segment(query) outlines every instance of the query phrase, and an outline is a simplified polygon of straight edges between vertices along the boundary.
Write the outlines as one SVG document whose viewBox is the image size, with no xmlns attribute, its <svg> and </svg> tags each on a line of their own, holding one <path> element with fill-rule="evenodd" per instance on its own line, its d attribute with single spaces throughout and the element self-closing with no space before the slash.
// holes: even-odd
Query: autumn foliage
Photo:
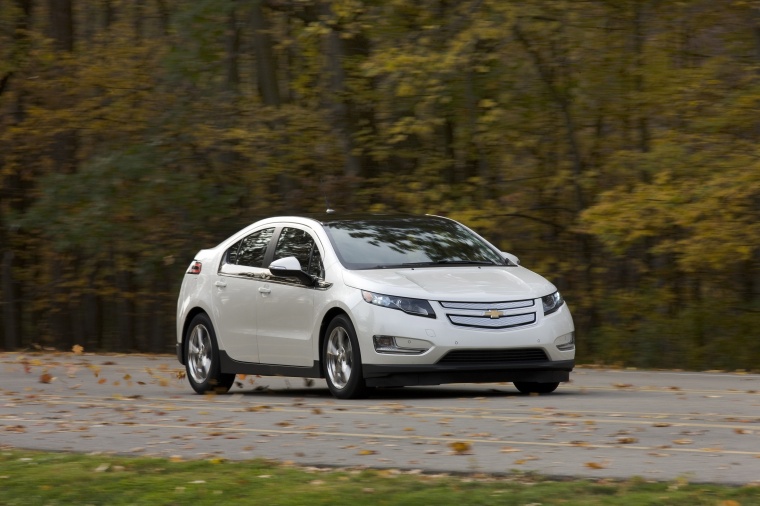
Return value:
<svg viewBox="0 0 760 506">
<path fill-rule="evenodd" d="M 705 1 L 466 1 L 174 0 L 0 0 L 0 229 L 2 328 L 0 347 L 13 350 L 34 344 L 70 348 L 171 351 L 178 284 L 194 253 L 260 217 L 280 213 L 340 209 L 443 214 L 461 220 L 555 282 L 571 305 L 578 329 L 578 360 L 651 367 L 756 368 L 760 354 L 760 69 L 760 5 L 755 1 Z"/>
</svg>

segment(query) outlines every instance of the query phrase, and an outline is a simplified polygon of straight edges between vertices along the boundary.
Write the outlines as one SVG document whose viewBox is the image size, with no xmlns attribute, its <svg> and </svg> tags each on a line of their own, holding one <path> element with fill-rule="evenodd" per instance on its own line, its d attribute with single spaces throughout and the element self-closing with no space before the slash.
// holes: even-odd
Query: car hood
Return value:
<svg viewBox="0 0 760 506">
<path fill-rule="evenodd" d="M 537 298 L 553 293 L 557 289 L 543 277 L 523 267 L 442 267 L 343 271 L 344 284 L 352 287 L 390 295 L 445 301 L 499 301 Z"/>
</svg>

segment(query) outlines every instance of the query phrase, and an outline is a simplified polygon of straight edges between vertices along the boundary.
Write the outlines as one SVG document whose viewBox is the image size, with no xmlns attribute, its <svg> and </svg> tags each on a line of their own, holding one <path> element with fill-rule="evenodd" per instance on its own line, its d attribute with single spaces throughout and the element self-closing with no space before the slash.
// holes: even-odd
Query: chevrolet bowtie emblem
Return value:
<svg viewBox="0 0 760 506">
<path fill-rule="evenodd" d="M 496 319 L 500 318 L 502 315 L 501 311 L 495 310 L 489 310 L 484 312 L 484 316 L 488 316 L 492 319 Z"/>
</svg>

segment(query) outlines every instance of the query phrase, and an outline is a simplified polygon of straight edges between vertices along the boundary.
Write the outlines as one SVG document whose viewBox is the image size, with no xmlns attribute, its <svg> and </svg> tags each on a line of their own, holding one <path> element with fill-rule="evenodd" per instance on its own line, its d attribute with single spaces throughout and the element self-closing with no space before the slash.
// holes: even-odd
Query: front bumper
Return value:
<svg viewBox="0 0 760 506">
<path fill-rule="evenodd" d="M 500 364 L 449 364 L 419 365 L 387 365 L 367 364 L 363 365 L 363 375 L 368 386 L 379 387 L 412 386 L 421 385 L 435 385 L 451 383 L 529 382 L 549 383 L 569 381 L 569 373 L 574 369 L 574 360 L 553 361 Z"/>
</svg>

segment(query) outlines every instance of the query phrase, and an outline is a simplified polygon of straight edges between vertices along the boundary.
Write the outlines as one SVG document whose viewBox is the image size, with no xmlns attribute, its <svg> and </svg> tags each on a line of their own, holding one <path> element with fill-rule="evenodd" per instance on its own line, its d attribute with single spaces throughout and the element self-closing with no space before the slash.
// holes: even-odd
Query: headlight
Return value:
<svg viewBox="0 0 760 506">
<path fill-rule="evenodd" d="M 362 290 L 362 295 L 365 301 L 371 304 L 379 306 L 386 307 L 393 309 L 397 309 L 409 314 L 431 318 L 436 318 L 435 314 L 429 302 L 425 300 L 401 297 L 379 294 Z"/>
<path fill-rule="evenodd" d="M 544 313 L 544 315 L 548 315 L 556 311 L 564 304 L 564 300 L 558 291 L 549 295 L 542 297 L 542 301 Z"/>
</svg>

